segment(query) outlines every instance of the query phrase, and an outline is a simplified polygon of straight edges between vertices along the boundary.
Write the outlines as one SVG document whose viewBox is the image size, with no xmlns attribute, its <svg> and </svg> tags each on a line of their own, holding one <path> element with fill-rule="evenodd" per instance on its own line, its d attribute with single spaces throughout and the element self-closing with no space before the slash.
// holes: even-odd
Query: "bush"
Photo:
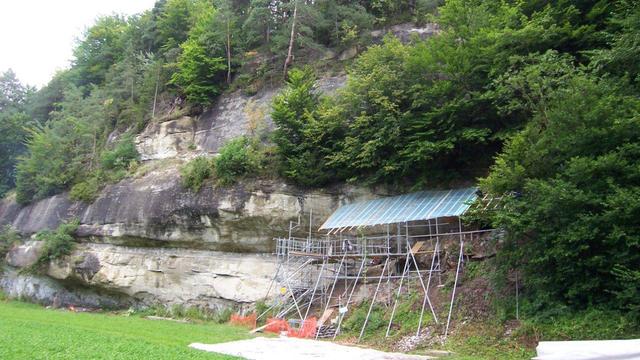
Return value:
<svg viewBox="0 0 640 360">
<path fill-rule="evenodd" d="M 212 163 L 206 156 L 199 156 L 189 162 L 180 169 L 183 186 L 195 192 L 198 192 L 202 186 L 205 180 L 212 176 Z"/>
<path fill-rule="evenodd" d="M 101 164 L 103 168 L 108 170 L 117 169 L 127 169 L 130 165 L 132 161 L 136 161 L 140 158 L 136 148 L 132 136 L 126 136 L 119 142 L 116 145 L 113 149 L 103 152 L 101 159 Z"/>
<path fill-rule="evenodd" d="M 74 220 L 67 223 L 61 224 L 55 231 L 45 230 L 38 232 L 35 237 L 40 241 L 44 241 L 44 246 L 41 254 L 34 265 L 37 268 L 41 267 L 49 262 L 60 258 L 71 253 L 75 245 L 75 240 L 73 236 L 79 225 L 79 221 Z"/>
<path fill-rule="evenodd" d="M 17 243 L 21 240 L 20 236 L 16 230 L 9 225 L 5 225 L 0 231 L 0 263 L 4 258 L 4 257 L 13 244 Z"/>
<path fill-rule="evenodd" d="M 231 185 L 241 177 L 252 174 L 255 175 L 259 172 L 264 157 L 256 141 L 251 141 L 245 137 L 240 137 L 230 141 L 224 146 L 220 150 L 219 156 L 215 158 L 214 163 L 215 174 L 220 184 L 225 185 Z"/>
<path fill-rule="evenodd" d="M 528 319 L 523 322 L 522 327 L 517 330 L 517 335 L 532 337 L 544 341 L 581 340 L 622 339 L 635 338 L 640 335 L 640 328 L 637 322 L 631 319 L 625 314 L 615 311 L 608 310 L 590 309 L 590 310 L 579 312 L 565 312 L 561 314 L 552 315 L 548 313 L 541 314 L 535 318 Z"/>
<path fill-rule="evenodd" d="M 99 191 L 101 187 L 101 184 L 98 178 L 94 176 L 87 179 L 74 185 L 70 191 L 70 198 L 73 200 L 83 201 L 89 203 L 93 202 L 97 198 Z"/>
</svg>

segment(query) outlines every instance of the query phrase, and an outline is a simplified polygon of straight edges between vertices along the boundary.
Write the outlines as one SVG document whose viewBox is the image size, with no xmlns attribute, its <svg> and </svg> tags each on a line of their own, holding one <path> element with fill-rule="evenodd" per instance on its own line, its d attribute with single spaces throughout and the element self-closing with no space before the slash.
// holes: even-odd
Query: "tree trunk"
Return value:
<svg viewBox="0 0 640 360">
<path fill-rule="evenodd" d="M 266 40 L 266 44 L 269 44 L 270 40 L 270 24 L 267 24 L 266 32 L 265 36 Z"/>
<path fill-rule="evenodd" d="M 156 107 L 158 91 L 159 80 L 160 70 L 158 67 L 157 74 L 155 88 L 153 104 L 152 115 L 152 119 L 155 118 Z"/>
<path fill-rule="evenodd" d="M 228 15 L 227 17 L 227 22 L 226 20 L 227 26 L 227 64 L 228 68 L 227 71 L 227 76 L 226 80 L 227 84 L 230 84 L 231 80 L 230 78 L 231 74 L 231 53 L 230 32 L 230 21 Z"/>
<path fill-rule="evenodd" d="M 96 156 L 97 148 L 97 129 L 94 128 L 93 137 L 92 153 L 89 166 L 89 170 L 92 171 L 93 169 L 94 164 L 94 160 Z"/>
<path fill-rule="evenodd" d="M 285 80 L 287 77 L 288 67 L 292 61 L 293 53 L 293 48 L 295 40 L 295 32 L 297 17 L 297 9 L 298 1 L 294 0 L 294 10 L 293 15 L 291 32 L 289 45 L 288 49 L 288 53 L 284 64 L 283 73 Z"/>
</svg>

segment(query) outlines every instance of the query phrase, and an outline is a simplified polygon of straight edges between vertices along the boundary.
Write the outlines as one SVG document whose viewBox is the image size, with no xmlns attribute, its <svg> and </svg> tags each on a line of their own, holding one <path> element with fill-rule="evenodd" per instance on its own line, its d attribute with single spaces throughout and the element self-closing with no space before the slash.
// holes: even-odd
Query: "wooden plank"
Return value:
<svg viewBox="0 0 640 360">
<path fill-rule="evenodd" d="M 333 308 L 328 308 L 323 314 L 320 318 L 317 324 L 318 327 L 322 326 L 331 316 L 333 313 L 335 309 Z"/>
<path fill-rule="evenodd" d="M 415 255 L 422 247 L 423 246 L 425 242 L 423 241 L 419 241 L 414 244 L 414 245 L 411 249 L 411 253 Z"/>
</svg>

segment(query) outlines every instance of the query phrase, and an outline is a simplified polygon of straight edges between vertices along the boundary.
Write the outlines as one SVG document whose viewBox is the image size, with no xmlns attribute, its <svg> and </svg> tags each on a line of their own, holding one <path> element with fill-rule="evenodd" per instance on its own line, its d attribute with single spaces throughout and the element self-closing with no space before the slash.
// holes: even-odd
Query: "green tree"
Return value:
<svg viewBox="0 0 640 360">
<path fill-rule="evenodd" d="M 216 177 L 219 183 L 223 185 L 230 185 L 237 181 L 241 178 L 250 175 L 256 176 L 259 173 L 262 161 L 261 153 L 257 149 L 257 144 L 246 137 L 239 137 L 230 141 L 221 148 L 219 154 L 214 160 L 214 168 Z"/>
<path fill-rule="evenodd" d="M 187 40 L 190 29 L 195 23 L 197 14 L 196 13 L 197 0 L 167 0 L 155 5 L 158 9 L 157 30 L 157 41 L 164 52 L 178 47 Z"/>
<path fill-rule="evenodd" d="M 277 147 L 277 151 L 281 166 L 281 173 L 286 177 L 301 185 L 308 186 L 318 186 L 327 182 L 331 177 L 332 173 L 325 163 L 324 159 L 312 139 L 316 113 L 320 103 L 319 97 L 314 90 L 315 76 L 310 68 L 302 69 L 292 69 L 287 80 L 287 86 L 283 92 L 275 98 L 273 102 L 271 115 L 276 127 L 273 133 L 273 140 Z"/>
<path fill-rule="evenodd" d="M 619 309 L 629 308 L 629 298 L 636 309 L 639 305 L 638 283 L 629 284 L 633 277 L 623 276 L 617 269 L 637 269 L 640 265 L 640 225 L 638 221 L 640 212 L 640 102 L 636 96 L 631 96 L 611 80 L 602 80 L 580 70 L 573 70 L 562 85 L 538 99 L 535 90 L 545 86 L 542 82 L 526 91 L 536 105 L 531 122 L 508 142 L 488 177 L 482 180 L 483 189 L 492 193 L 513 193 L 504 210 L 498 212 L 495 224 L 507 230 L 507 237 L 498 257 L 504 269 L 520 269 L 524 274 L 524 286 L 533 305 L 540 307 L 563 305 L 578 309 L 599 304 Z M 523 73 L 532 84 L 536 79 L 526 69 Z M 610 294 L 620 294 L 617 299 Z"/>
<path fill-rule="evenodd" d="M 123 39 L 123 35 L 127 28 L 127 21 L 123 17 L 117 15 L 100 17 L 85 33 L 83 38 L 74 50 L 74 67 L 79 73 L 78 85 L 99 84 L 103 82 L 107 72 L 111 66 L 122 58 L 124 48 Z"/>
<path fill-rule="evenodd" d="M 15 185 L 15 173 L 14 169 L 18 158 L 25 150 L 24 141 L 27 133 L 24 129 L 32 123 L 26 112 L 28 99 L 33 90 L 21 84 L 13 71 L 10 69 L 0 75 L 0 197 Z"/>
<path fill-rule="evenodd" d="M 65 98 L 61 105 L 61 109 L 52 115 L 52 119 L 46 125 L 37 125 L 30 129 L 26 143 L 28 151 L 20 160 L 17 166 L 17 202 L 25 203 L 58 193 L 67 189 L 89 172 L 97 168 L 100 148 L 106 136 L 108 123 L 105 118 L 107 106 L 99 91 L 94 91 L 88 99 L 83 98 L 81 89 L 73 87 L 65 93 Z"/>
<path fill-rule="evenodd" d="M 189 33 L 189 39 L 180 45 L 182 52 L 177 61 L 177 71 L 173 74 L 170 83 L 176 85 L 189 101 L 195 104 L 205 105 L 209 103 L 213 97 L 220 93 L 227 68 L 224 61 L 225 53 L 225 36 L 219 36 L 226 32 L 215 31 L 217 24 L 216 9 L 211 4 L 203 4 L 198 13 L 198 17 L 194 26 Z"/>
<path fill-rule="evenodd" d="M 272 2 L 271 0 L 251 0 L 250 3 L 247 16 L 242 25 L 242 30 L 244 34 L 246 45 L 251 48 L 269 44 L 271 40 L 271 34 L 275 26 L 270 6 Z"/>
</svg>

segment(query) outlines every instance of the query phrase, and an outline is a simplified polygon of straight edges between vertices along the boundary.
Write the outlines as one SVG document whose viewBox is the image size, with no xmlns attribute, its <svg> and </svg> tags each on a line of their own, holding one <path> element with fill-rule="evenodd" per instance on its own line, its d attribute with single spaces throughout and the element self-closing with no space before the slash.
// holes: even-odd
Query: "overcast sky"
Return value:
<svg viewBox="0 0 640 360">
<path fill-rule="evenodd" d="M 39 87 L 45 85 L 57 70 L 67 68 L 71 58 L 75 39 L 81 36 L 84 29 L 92 24 L 99 15 L 108 15 L 115 13 L 130 15 L 141 12 L 152 7 L 156 0 L 0 0 L 0 73 L 11 67 L 23 83 Z"/>
</svg>

